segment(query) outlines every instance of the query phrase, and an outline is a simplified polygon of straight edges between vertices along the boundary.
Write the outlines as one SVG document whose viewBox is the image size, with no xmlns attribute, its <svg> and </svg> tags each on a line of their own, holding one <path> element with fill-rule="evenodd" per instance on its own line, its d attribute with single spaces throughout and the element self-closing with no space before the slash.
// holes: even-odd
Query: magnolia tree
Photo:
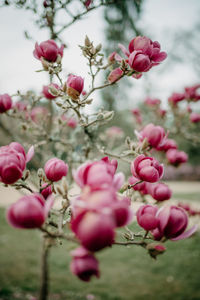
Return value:
<svg viewBox="0 0 200 300">
<path fill-rule="evenodd" d="M 166 59 L 167 54 L 161 50 L 160 43 L 144 36 L 133 37 L 128 46 L 119 45 L 119 50 L 123 53 L 122 57 L 115 48 L 107 59 L 101 51 L 101 44 L 95 46 L 86 35 L 84 44 L 79 47 L 88 65 L 90 77 L 89 88 L 86 92 L 84 86 L 84 79 L 76 74 L 69 74 L 68 78 L 62 77 L 62 58 L 65 52 L 64 45 L 51 39 L 33 44 L 33 55 L 40 64 L 43 71 L 49 74 L 50 83 L 42 88 L 40 96 L 31 91 L 23 94 L 19 92 L 12 96 L 5 94 L 0 95 L 0 113 L 4 115 L 4 119 L 9 118 L 11 124 L 21 123 L 22 135 L 16 133 L 17 138 L 8 145 L 0 147 L 0 181 L 6 186 L 11 186 L 27 193 L 7 209 L 7 220 L 10 225 L 21 230 L 35 229 L 41 231 L 43 240 L 40 300 L 48 299 L 48 264 L 47 259 L 50 248 L 62 239 L 66 240 L 74 244 L 74 249 L 71 253 L 70 271 L 81 280 L 88 282 L 92 276 L 100 277 L 99 263 L 95 255 L 106 247 L 110 248 L 129 245 L 144 248 L 151 257 L 155 258 L 166 250 L 165 241 L 177 241 L 191 236 L 197 229 L 196 225 L 188 227 L 189 220 L 186 206 L 168 205 L 164 203 L 171 198 L 172 192 L 168 186 L 161 182 L 165 166 L 154 157 L 162 151 L 172 165 L 178 166 L 187 160 L 187 154 L 178 150 L 176 142 L 169 138 L 170 134 L 163 127 L 149 124 L 137 131 L 133 139 L 124 137 L 122 129 L 112 126 L 99 134 L 99 127 L 112 119 L 114 112 L 101 109 L 88 114 L 86 108 L 93 103 L 93 93 L 97 90 L 108 88 L 129 76 L 134 80 L 139 78 Z M 53 26 L 56 6 L 53 0 L 43 2 L 52 36 L 59 41 L 59 31 L 55 32 Z M 110 3 L 102 1 L 97 6 L 91 1 L 81 1 L 83 5 L 82 15 L 99 6 Z M 101 85 L 96 85 L 96 76 L 109 70 L 107 81 Z M 120 159 L 126 163 L 128 178 L 121 172 L 116 172 Z M 129 224 L 136 222 L 142 229 L 136 232 L 130 229 Z M 139 124 L 142 124 L 139 110 L 133 112 Z M 121 152 L 117 153 L 114 146 L 119 143 L 123 144 Z M 81 12 L 77 17 L 73 16 L 71 23 L 80 18 Z M 134 208 L 135 201 L 139 203 L 139 210 Z M 32 168 L 29 172 L 29 161 L 32 161 Z M 44 98 L 48 103 L 47 107 L 43 105 Z M 63 2 L 59 9 L 65 9 Z"/>
</svg>

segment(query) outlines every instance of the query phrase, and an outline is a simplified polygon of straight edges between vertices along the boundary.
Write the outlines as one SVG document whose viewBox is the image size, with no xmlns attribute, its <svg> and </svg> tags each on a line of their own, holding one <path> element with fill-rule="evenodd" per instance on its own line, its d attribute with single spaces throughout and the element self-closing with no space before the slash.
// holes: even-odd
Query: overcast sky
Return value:
<svg viewBox="0 0 200 300">
<path fill-rule="evenodd" d="M 0 93 L 15 93 L 18 89 L 23 91 L 32 88 L 40 91 L 43 84 L 48 84 L 48 77 L 44 72 L 40 73 L 34 72 L 41 68 L 40 62 L 33 57 L 34 42 L 24 38 L 23 31 L 26 30 L 39 42 L 48 39 L 48 35 L 46 31 L 38 30 L 33 24 L 30 12 L 15 9 L 10 7 L 0 8 L 0 24 L 1 46 L 0 50 L 1 56 L 0 87 Z M 192 28 L 199 16 L 200 8 L 200 0 L 167 0 L 163 1 L 157 0 L 146 0 L 144 3 L 142 17 L 139 23 L 140 28 L 144 31 L 145 35 L 149 36 L 154 40 L 158 40 L 161 44 L 162 49 L 169 52 L 169 41 L 165 34 L 166 32 Z M 63 65 L 66 70 L 62 74 L 67 77 L 68 71 L 84 77 L 87 86 L 87 70 L 84 57 L 80 55 L 80 50 L 77 45 L 83 43 L 84 39 L 86 33 L 96 43 L 102 42 L 104 38 L 104 24 L 101 10 L 91 13 L 85 20 L 78 22 L 68 29 L 63 36 L 68 47 L 65 51 Z M 164 68 L 168 61 L 166 60 L 161 67 L 155 67 L 142 78 L 135 83 L 131 92 L 134 102 L 142 99 L 146 93 L 144 86 L 148 80 L 148 84 L 153 87 L 154 96 L 165 99 L 172 92 L 176 90 L 181 90 L 186 85 L 197 83 L 198 79 L 190 67 L 182 65 L 174 68 L 172 73 L 163 74 L 157 69 Z"/>
</svg>

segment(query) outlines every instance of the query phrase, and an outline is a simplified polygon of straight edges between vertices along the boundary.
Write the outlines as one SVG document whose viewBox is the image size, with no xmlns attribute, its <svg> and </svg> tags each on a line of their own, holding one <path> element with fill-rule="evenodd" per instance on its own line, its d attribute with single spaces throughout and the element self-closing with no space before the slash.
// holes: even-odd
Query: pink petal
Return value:
<svg viewBox="0 0 200 300">
<path fill-rule="evenodd" d="M 188 238 L 189 237 L 194 234 L 197 230 L 198 229 L 198 225 L 197 224 L 193 226 L 189 229 L 189 230 L 182 233 L 182 234 L 175 238 L 171 239 L 172 241 L 176 241 Z"/>
<path fill-rule="evenodd" d="M 113 181 L 113 185 L 116 190 L 119 190 L 122 186 L 124 184 L 125 178 L 124 174 L 121 172 L 120 172 L 116 174 L 115 173 Z"/>
<path fill-rule="evenodd" d="M 52 195 L 50 195 L 45 202 L 44 212 L 45 216 L 45 219 L 48 215 L 48 214 L 54 203 L 54 199 Z"/>
<path fill-rule="evenodd" d="M 124 45 L 120 44 L 118 44 L 118 46 L 127 57 L 129 57 L 130 53 L 128 51 L 125 47 Z"/>
<path fill-rule="evenodd" d="M 33 158 L 34 154 L 34 146 L 31 146 L 28 151 L 26 157 L 26 164 L 28 162 Z"/>
</svg>

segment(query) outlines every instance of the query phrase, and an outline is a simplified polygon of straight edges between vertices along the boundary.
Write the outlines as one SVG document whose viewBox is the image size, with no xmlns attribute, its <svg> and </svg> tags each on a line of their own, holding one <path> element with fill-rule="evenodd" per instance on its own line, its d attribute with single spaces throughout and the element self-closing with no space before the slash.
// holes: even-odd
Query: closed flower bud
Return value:
<svg viewBox="0 0 200 300">
<path fill-rule="evenodd" d="M 149 124 L 143 128 L 143 130 L 138 133 L 138 138 L 139 136 L 140 141 L 143 141 L 145 137 L 146 138 L 150 146 L 156 148 L 164 142 L 166 136 L 165 133 L 164 129 L 160 126 L 156 126 L 150 123 L 151 124 Z"/>
<path fill-rule="evenodd" d="M 172 195 L 172 191 L 171 190 L 166 184 L 162 183 L 155 183 L 157 184 L 150 185 L 149 190 L 149 192 L 154 199 L 158 201 L 170 200 L 168 199 L 170 199 Z"/>
<path fill-rule="evenodd" d="M 58 96 L 59 92 L 58 89 L 59 91 L 59 86 L 56 84 L 52 84 L 54 83 L 50 84 L 47 86 L 43 86 L 43 88 L 42 92 L 45 98 L 49 99 L 50 100 L 54 99 Z"/>
<path fill-rule="evenodd" d="M 183 151 L 179 151 L 176 149 L 169 149 L 166 153 L 166 157 L 169 162 L 170 163 L 175 166 L 179 166 L 182 162 L 183 163 L 187 162 L 188 158 L 188 155 Z"/>
<path fill-rule="evenodd" d="M 51 40 L 47 40 L 38 45 L 38 43 L 35 44 L 35 49 L 33 53 L 35 58 L 39 60 L 40 60 L 43 58 L 49 62 L 55 62 L 57 59 L 59 54 L 62 58 L 63 57 L 63 53 L 64 45 L 63 45 L 59 48 L 55 42 L 56 41 Z"/>
<path fill-rule="evenodd" d="M 0 181 L 6 184 L 11 184 L 15 183 L 18 179 L 22 178 L 26 165 L 27 162 L 31 160 L 34 154 L 34 150 L 33 146 L 30 148 L 27 154 L 25 154 L 25 151 L 21 144 L 17 143 L 18 142 L 14 142 L 6 146 L 0 147 Z"/>
<path fill-rule="evenodd" d="M 46 199 L 52 194 L 52 189 L 51 185 L 49 185 L 46 183 L 45 182 L 42 186 L 42 191 L 41 192 L 42 196 Z"/>
<path fill-rule="evenodd" d="M 48 179 L 53 182 L 55 181 L 59 181 L 62 177 L 67 175 L 68 171 L 68 165 L 63 161 L 57 158 L 53 158 L 49 160 L 46 163 L 44 168 L 47 179 Z"/>
<path fill-rule="evenodd" d="M 115 231 L 114 233 L 115 225 L 114 219 L 110 215 L 87 211 L 82 213 L 81 213 L 74 218 L 71 222 L 71 226 L 72 230 L 76 235 L 81 242 L 82 245 L 87 249 L 92 252 L 100 250 L 108 246 L 111 246 L 114 241 Z"/>
<path fill-rule="evenodd" d="M 73 100 L 77 100 L 82 92 L 84 87 L 84 79 L 82 77 L 73 75 L 69 75 L 68 79 L 66 83 L 67 87 L 67 93 Z"/>
<path fill-rule="evenodd" d="M 137 218 L 137 221 L 139 225 L 143 228 L 148 231 L 156 228 L 158 224 L 158 220 L 156 216 L 157 210 L 159 209 L 155 206 L 149 205 L 144 205 L 140 207 L 136 214 Z"/>
<path fill-rule="evenodd" d="M 155 158 L 151 157 L 146 157 L 146 156 L 141 154 L 133 161 L 131 165 L 131 169 L 132 175 L 140 180 L 150 182 L 156 182 L 161 179 L 161 178 L 163 174 L 163 165 L 158 162 Z"/>
<path fill-rule="evenodd" d="M 71 252 L 72 257 L 73 257 L 72 261 L 70 265 L 71 272 L 75 275 L 79 277 L 79 279 L 80 279 L 87 282 L 90 281 L 92 276 L 100 277 L 99 270 L 99 265 L 98 260 L 94 257 L 95 256 L 86 249 L 82 247 L 80 247 Z"/>
<path fill-rule="evenodd" d="M 37 228 L 41 227 L 48 215 L 48 213 L 51 208 L 53 204 L 53 198 L 49 197 L 46 203 L 42 195 L 36 193 L 31 195 L 20 198 L 16 203 L 12 204 L 8 210 L 7 215 L 7 219 L 10 224 L 11 225 L 16 228 L 29 229 Z"/>
<path fill-rule="evenodd" d="M 3 94 L 1 95 L 0 96 L 0 113 L 3 113 L 7 111 L 12 108 L 12 101 L 11 97 L 7 94 Z"/>
</svg>

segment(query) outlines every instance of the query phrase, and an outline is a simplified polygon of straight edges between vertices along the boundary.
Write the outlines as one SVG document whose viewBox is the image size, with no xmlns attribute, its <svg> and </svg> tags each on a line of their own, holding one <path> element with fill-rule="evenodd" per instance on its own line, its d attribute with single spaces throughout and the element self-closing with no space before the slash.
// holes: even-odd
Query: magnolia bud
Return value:
<svg viewBox="0 0 200 300">
<path fill-rule="evenodd" d="M 44 173 L 42 168 L 39 168 L 37 172 L 38 177 L 41 178 L 44 176 Z"/>
<path fill-rule="evenodd" d="M 101 50 L 102 46 L 103 45 L 99 44 L 96 46 L 96 53 L 97 53 Z"/>
<path fill-rule="evenodd" d="M 58 88 L 57 90 L 53 85 L 50 85 L 48 89 L 49 92 L 54 96 L 58 96 L 59 94 Z"/>
<path fill-rule="evenodd" d="M 86 34 L 85 41 L 85 46 L 88 47 L 92 44 L 91 43 L 87 35 Z"/>
</svg>

